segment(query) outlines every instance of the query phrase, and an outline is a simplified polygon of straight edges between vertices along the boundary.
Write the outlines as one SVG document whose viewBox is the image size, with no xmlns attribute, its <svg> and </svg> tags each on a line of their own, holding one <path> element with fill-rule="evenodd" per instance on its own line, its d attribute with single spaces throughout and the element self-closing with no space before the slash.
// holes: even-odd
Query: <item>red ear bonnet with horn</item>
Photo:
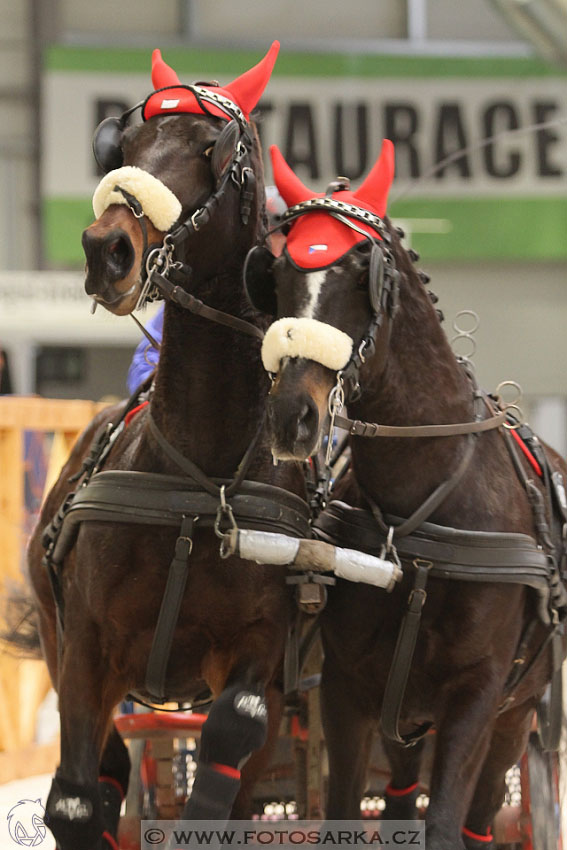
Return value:
<svg viewBox="0 0 567 850">
<path fill-rule="evenodd" d="M 292 260 L 298 267 L 313 270 L 324 268 L 336 262 L 356 244 L 364 240 L 364 236 L 356 232 L 327 213 L 311 212 L 292 221 L 286 242 L 286 250 Z M 364 209 L 383 218 L 386 212 L 388 195 L 394 174 L 394 146 L 390 140 L 385 139 L 378 159 L 363 183 L 356 191 L 342 190 L 333 193 L 332 198 Z M 325 193 L 315 193 L 305 187 L 288 165 L 277 147 L 270 147 L 275 185 L 289 207 L 312 198 L 324 198 Z M 374 229 L 355 219 L 350 219 L 357 226 L 377 239 L 381 238 Z"/>
<path fill-rule="evenodd" d="M 231 117 L 213 104 L 207 103 L 204 110 L 191 90 L 183 87 L 175 71 L 163 61 L 160 50 L 155 49 L 152 55 L 152 82 L 156 92 L 149 96 L 142 110 L 142 118 L 146 120 L 156 115 L 178 113 L 211 114 L 229 121 Z M 247 119 L 259 100 L 269 80 L 279 49 L 279 41 L 274 41 L 265 57 L 256 65 L 224 87 L 202 86 L 227 98 L 239 107 Z"/>
</svg>

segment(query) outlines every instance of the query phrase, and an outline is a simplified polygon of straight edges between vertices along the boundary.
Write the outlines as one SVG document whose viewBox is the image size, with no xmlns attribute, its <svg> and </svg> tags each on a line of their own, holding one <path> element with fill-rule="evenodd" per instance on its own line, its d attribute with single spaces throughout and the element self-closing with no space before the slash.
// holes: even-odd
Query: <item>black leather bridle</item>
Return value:
<svg viewBox="0 0 567 850">
<path fill-rule="evenodd" d="M 171 276 L 186 283 L 191 274 L 190 266 L 175 260 L 175 252 L 190 236 L 204 228 L 230 189 L 237 191 L 240 196 L 240 221 L 244 226 L 248 223 L 256 188 L 256 177 L 251 166 L 250 157 L 253 141 L 250 125 L 241 109 L 232 101 L 220 94 L 199 84 L 180 87 L 191 90 L 204 114 L 216 117 L 208 108 L 210 104 L 224 112 L 229 120 L 216 141 L 215 147 L 220 148 L 228 137 L 233 139 L 233 152 L 231 160 L 222 175 L 215 190 L 201 206 L 173 225 L 166 233 L 161 244 L 149 244 L 143 206 L 137 198 L 118 184 L 115 189 L 122 194 L 129 208 L 140 224 L 143 240 L 143 254 L 141 275 L 142 289 L 136 306 L 138 310 L 144 303 L 169 297 L 159 280 Z M 118 118 L 106 118 L 94 133 L 93 144 L 94 156 L 105 171 L 110 163 L 113 168 L 121 165 L 120 138 L 128 117 L 139 107 L 143 114 L 147 100 L 157 92 L 153 91 L 145 101 L 141 102 Z M 157 90 L 164 91 L 181 86 L 176 86 Z"/>
</svg>

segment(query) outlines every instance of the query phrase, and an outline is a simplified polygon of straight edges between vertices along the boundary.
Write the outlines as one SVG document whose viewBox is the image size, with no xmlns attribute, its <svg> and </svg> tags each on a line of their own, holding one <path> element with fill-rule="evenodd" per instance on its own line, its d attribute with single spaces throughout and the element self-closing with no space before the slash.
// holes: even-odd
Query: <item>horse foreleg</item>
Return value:
<svg viewBox="0 0 567 850">
<path fill-rule="evenodd" d="M 183 809 L 183 819 L 202 820 L 228 820 L 241 784 L 241 769 L 252 753 L 263 747 L 267 739 L 268 717 L 264 680 L 250 671 L 229 676 L 225 687 L 213 704 L 207 719 L 202 728 L 198 763 L 191 795 Z"/>
<path fill-rule="evenodd" d="M 405 748 L 395 742 L 383 737 L 381 741 L 391 769 L 391 778 L 385 790 L 386 807 L 383 817 L 387 819 L 398 820 L 411 820 L 417 818 L 417 811 L 416 802 L 419 795 L 419 773 L 425 741 L 423 739 L 410 748 Z"/>
<path fill-rule="evenodd" d="M 266 700 L 268 711 L 268 721 L 266 741 L 262 747 L 254 752 L 243 767 L 241 777 L 241 786 L 232 809 L 231 818 L 235 820 L 252 818 L 253 790 L 257 781 L 269 765 L 277 742 L 284 703 L 284 698 L 281 689 L 274 686 L 267 686 L 266 691 Z"/>
<path fill-rule="evenodd" d="M 117 840 L 118 826 L 122 802 L 128 790 L 130 767 L 130 760 L 127 748 L 117 730 L 113 726 L 107 739 L 100 763 L 99 790 L 102 800 L 102 815 L 106 846 L 113 848 L 113 841 Z M 57 644 L 54 607 L 51 606 L 40 610 L 39 615 L 40 630 L 43 652 L 54 687 L 58 688 Z"/>
<path fill-rule="evenodd" d="M 102 814 L 105 840 L 109 846 L 113 848 L 112 840 L 117 841 L 121 807 L 128 791 L 130 768 L 130 758 L 128 750 L 117 729 L 113 725 L 106 742 L 100 763 L 98 782 L 98 786 L 102 801 Z"/>
<path fill-rule="evenodd" d="M 438 850 L 464 850 L 461 828 L 489 745 L 501 684 L 497 676 L 487 667 L 482 670 L 478 667 L 455 678 L 451 684 L 451 691 L 443 702 L 441 715 L 436 719 L 437 732 L 435 754 L 430 793 L 430 802 L 426 816 L 426 847 Z"/>
<path fill-rule="evenodd" d="M 494 845 L 489 838 L 493 821 L 503 802 L 506 789 L 505 775 L 508 769 L 518 762 L 527 745 L 535 705 L 531 702 L 511 709 L 498 717 L 490 743 L 490 747 L 474 792 L 474 796 L 467 816 L 463 833 L 466 850 L 490 850 Z"/>
<path fill-rule="evenodd" d="M 326 660 L 323 666 L 321 686 L 321 697 L 322 719 L 328 753 L 329 767 L 329 781 L 326 814 L 327 820 L 349 819 L 354 820 L 360 818 L 360 805 L 365 785 L 373 732 L 370 711 L 364 711 L 360 702 L 353 695 L 343 677 L 337 671 L 337 667 Z"/>
<path fill-rule="evenodd" d="M 52 784 L 46 805 L 46 820 L 57 841 L 59 850 L 99 850 L 103 847 L 118 848 L 115 840 L 105 829 L 102 798 L 99 789 L 99 765 L 108 730 L 112 709 L 122 694 L 109 688 L 108 671 L 102 661 L 95 627 L 83 621 L 79 627 L 71 613 L 73 609 L 69 605 L 64 642 L 63 659 L 59 680 L 59 702 L 61 733 L 61 760 Z"/>
</svg>

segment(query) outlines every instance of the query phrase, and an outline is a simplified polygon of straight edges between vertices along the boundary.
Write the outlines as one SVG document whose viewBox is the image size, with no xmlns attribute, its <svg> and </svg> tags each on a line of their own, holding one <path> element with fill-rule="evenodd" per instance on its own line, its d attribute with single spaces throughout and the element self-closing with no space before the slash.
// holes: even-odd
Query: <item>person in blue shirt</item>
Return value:
<svg viewBox="0 0 567 850">
<path fill-rule="evenodd" d="M 127 377 L 127 386 L 131 395 L 155 369 L 159 358 L 159 351 L 144 336 L 136 347 Z M 270 228 L 280 223 L 281 216 L 287 207 L 275 186 L 266 186 L 266 209 Z M 162 303 L 158 310 L 146 325 L 146 329 L 159 345 L 162 341 L 163 327 L 164 305 Z M 271 237 L 271 244 L 272 252 L 277 256 L 282 252 L 285 238 L 281 231 L 276 231 Z"/>
<path fill-rule="evenodd" d="M 132 394 L 155 369 L 157 365 L 159 357 L 159 350 L 152 345 L 145 336 L 137 345 L 127 375 L 127 385 L 129 393 Z M 162 303 L 158 310 L 152 318 L 147 323 L 146 328 L 149 334 L 155 339 L 156 343 L 161 344 L 163 333 L 164 306 Z"/>
</svg>

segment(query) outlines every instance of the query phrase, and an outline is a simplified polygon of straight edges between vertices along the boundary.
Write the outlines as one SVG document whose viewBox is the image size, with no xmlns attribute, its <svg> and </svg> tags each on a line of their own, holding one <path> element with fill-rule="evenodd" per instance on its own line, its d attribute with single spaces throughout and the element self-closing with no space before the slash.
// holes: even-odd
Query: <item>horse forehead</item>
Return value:
<svg viewBox="0 0 567 850">
<path fill-rule="evenodd" d="M 347 269 L 343 264 L 310 272 L 295 272 L 299 275 L 294 282 L 297 299 L 296 303 L 301 305 L 298 309 L 298 317 L 314 318 L 318 308 L 322 306 L 323 295 L 326 301 L 329 297 L 333 298 L 334 294 L 344 286 L 344 276 Z"/>
<path fill-rule="evenodd" d="M 161 116 L 151 119 L 147 123 L 155 120 L 157 133 L 159 137 L 171 135 L 178 137 L 190 138 L 196 141 L 205 141 L 215 137 L 220 134 L 222 127 L 220 123 L 221 119 L 217 119 L 207 116 L 202 116 L 186 114 L 174 115 Z"/>
<path fill-rule="evenodd" d="M 318 305 L 323 287 L 327 277 L 327 270 L 320 270 L 313 272 L 309 272 L 304 275 L 303 290 L 303 303 L 302 308 L 299 313 L 299 317 L 313 318 Z"/>
<path fill-rule="evenodd" d="M 124 139 L 126 151 L 130 157 L 135 157 L 148 151 L 156 144 L 160 146 L 169 141 L 173 144 L 177 144 L 181 141 L 205 142 L 216 139 L 221 129 L 218 125 L 218 120 L 212 119 L 207 116 L 181 115 L 156 116 L 126 132 Z"/>
</svg>

